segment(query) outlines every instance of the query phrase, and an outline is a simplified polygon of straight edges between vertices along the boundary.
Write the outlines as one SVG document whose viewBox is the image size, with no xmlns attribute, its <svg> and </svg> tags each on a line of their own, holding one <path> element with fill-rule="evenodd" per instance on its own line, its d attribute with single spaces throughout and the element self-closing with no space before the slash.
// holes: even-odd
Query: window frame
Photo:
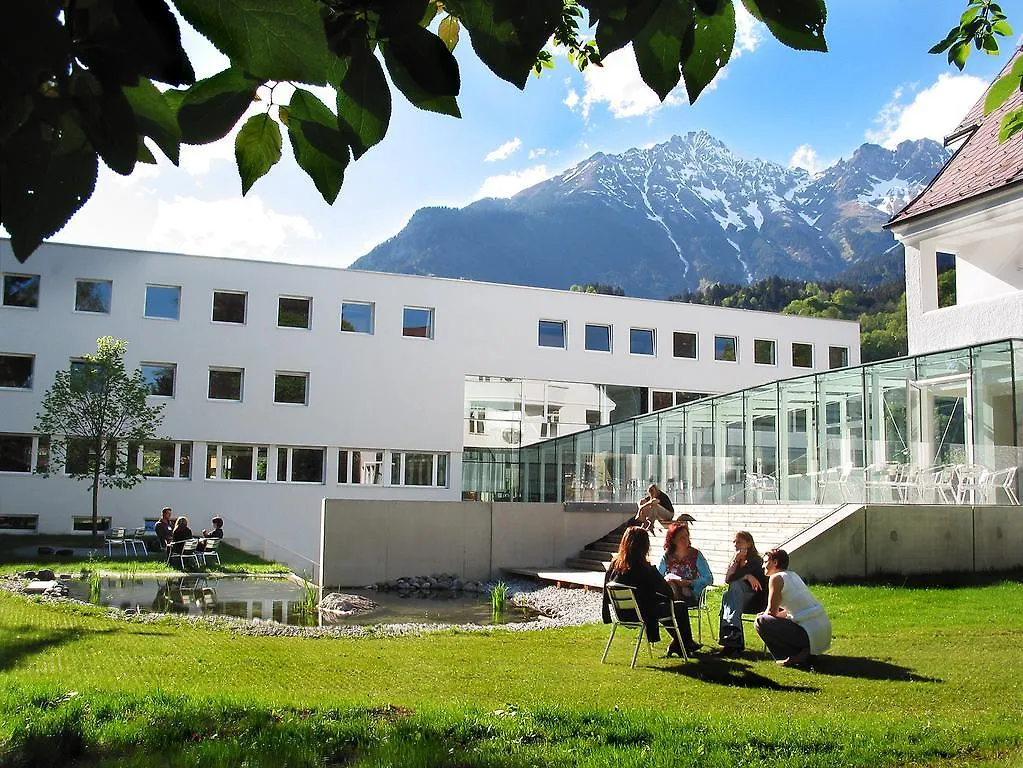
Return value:
<svg viewBox="0 0 1023 768">
<path fill-rule="evenodd" d="M 420 338 L 432 340 L 435 338 L 435 308 L 415 305 L 404 305 L 402 315 L 402 338 Z M 410 326 L 407 324 L 406 315 L 409 311 L 418 312 L 424 311 L 428 313 L 429 322 L 427 328 L 427 333 L 424 335 L 407 333 L 409 327 L 417 328 L 421 326 Z"/>
<path fill-rule="evenodd" d="M 736 365 L 739 361 L 739 340 L 738 336 L 729 334 L 715 334 L 714 339 L 714 362 L 723 362 Z M 734 359 L 729 360 L 728 358 L 719 356 L 718 345 L 718 340 L 731 339 L 733 349 Z"/>
<path fill-rule="evenodd" d="M 759 338 L 753 338 L 753 359 L 754 365 L 777 367 L 777 350 L 778 344 L 777 339 Z M 767 343 L 771 345 L 771 362 L 761 362 L 757 360 L 757 345 L 760 343 Z"/>
<path fill-rule="evenodd" d="M 171 391 L 170 395 L 151 392 L 146 396 L 172 399 L 176 396 L 177 372 L 177 363 L 172 363 L 149 361 L 143 361 L 139 363 L 139 369 L 143 374 L 143 378 L 145 378 L 144 368 L 163 368 L 171 370 Z"/>
<path fill-rule="evenodd" d="M 812 370 L 815 366 L 815 352 L 813 342 L 799 342 L 793 341 L 791 344 L 791 367 L 803 370 Z M 810 359 L 810 364 L 805 366 L 797 364 L 796 359 L 797 352 L 796 351 L 797 347 L 809 347 Z"/>
<path fill-rule="evenodd" d="M 313 297 L 305 296 L 282 294 L 278 296 L 277 327 L 282 329 L 302 331 L 303 330 L 312 330 L 313 310 Z M 304 301 L 306 304 L 306 320 L 305 325 L 285 325 L 281 323 L 281 316 L 282 308 L 281 303 L 284 301 Z"/>
<path fill-rule="evenodd" d="M 4 272 L 2 276 L 2 285 L 0 285 L 0 306 L 16 309 L 35 310 L 39 310 L 39 305 L 41 293 L 41 275 L 29 273 Z M 34 279 L 35 285 L 35 304 L 22 304 L 8 303 L 8 278 L 23 279 Z"/>
<path fill-rule="evenodd" d="M 656 329 L 649 327 L 630 327 L 629 336 L 629 354 L 632 355 L 647 357 L 657 357 L 656 336 Z M 639 352 L 635 351 L 635 333 L 645 333 L 649 334 L 650 344 L 650 352 Z"/>
<path fill-rule="evenodd" d="M 35 369 L 36 355 L 29 353 L 4 352 L 0 354 L 0 359 L 5 358 L 24 358 L 29 360 L 29 372 L 26 386 L 17 386 L 0 383 L 0 391 L 17 391 L 24 392 L 33 390 L 35 381 Z"/>
<path fill-rule="evenodd" d="M 213 482 L 239 482 L 266 483 L 271 471 L 269 446 L 264 444 L 224 443 L 207 443 L 207 449 L 204 466 L 204 479 Z M 248 449 L 252 452 L 250 473 L 249 478 L 224 477 L 223 472 L 226 462 L 224 456 L 224 448 Z M 263 469 L 263 478 L 259 477 L 259 464 L 261 457 L 265 462 Z M 212 469 L 213 476 L 209 475 Z M 214 456 L 210 455 L 212 449 Z"/>
<path fill-rule="evenodd" d="M 248 291 L 221 289 L 215 289 L 212 291 L 211 306 L 211 323 L 219 325 L 232 326 L 247 325 L 248 319 Z M 218 294 L 237 296 L 241 296 L 244 303 L 242 317 L 242 321 L 216 319 L 216 313 L 217 307 L 216 303 Z"/>
<path fill-rule="evenodd" d="M 450 481 L 450 454 L 446 452 L 400 450 L 386 452 L 385 461 L 389 468 L 389 472 L 385 477 L 389 478 L 389 487 L 426 488 L 448 488 Z M 408 483 L 408 456 L 431 456 L 430 483 Z M 446 482 L 442 485 L 438 483 L 442 462 L 444 466 L 443 473 Z M 394 482 L 396 468 L 398 472 L 399 483 Z"/>
<path fill-rule="evenodd" d="M 345 486 L 374 487 L 386 487 L 388 478 L 386 470 L 389 463 L 388 451 L 381 449 L 338 447 L 338 465 L 337 484 Z M 380 482 L 366 483 L 352 479 L 357 475 L 353 471 L 355 464 L 354 454 L 359 454 L 358 468 L 360 478 L 363 466 L 378 466 L 379 470 L 377 474 Z M 362 454 L 374 454 L 380 458 L 368 462 L 362 462 Z M 344 470 L 346 479 L 342 481 L 342 470 Z M 345 454 L 343 462 L 341 454 Z"/>
<path fill-rule="evenodd" d="M 11 432 L 2 432 L 0 436 L 0 442 L 8 438 L 29 439 L 29 461 L 28 468 L 24 470 L 16 469 L 0 469 L 0 475 L 11 476 L 20 476 L 31 475 L 36 472 L 41 471 L 48 465 L 49 449 L 49 437 L 45 435 Z M 46 460 L 41 467 L 39 460 L 40 455 L 46 455 Z M 45 440 L 45 450 L 40 449 Z"/>
<path fill-rule="evenodd" d="M 160 440 L 151 440 L 129 445 L 129 459 L 132 445 L 136 445 L 135 450 L 134 464 L 141 474 L 148 480 L 191 480 L 195 456 L 195 447 L 193 441 Z M 145 474 L 145 456 L 147 445 L 151 449 L 156 446 L 174 446 L 174 457 L 172 463 L 174 473 L 170 475 L 154 474 Z M 187 452 L 188 474 L 182 474 L 182 461 Z"/>
<path fill-rule="evenodd" d="M 309 389 L 310 381 L 310 373 L 306 371 L 275 370 L 274 377 L 273 404 L 278 405 L 304 407 L 309 406 L 310 393 Z M 303 398 L 303 402 L 295 402 L 278 400 L 278 377 L 294 378 L 296 379 L 300 378 L 304 381 Z"/>
<path fill-rule="evenodd" d="M 829 370 L 833 370 L 842 368 L 849 367 L 850 363 L 850 349 L 848 346 L 836 345 L 828 345 L 828 358 Z M 839 350 L 844 352 L 844 362 L 838 366 L 833 364 L 832 356 L 834 352 Z"/>
<path fill-rule="evenodd" d="M 557 320 L 540 318 L 538 321 L 537 327 L 538 339 L 537 344 L 539 348 L 546 349 L 555 349 L 568 350 L 568 320 Z M 542 343 L 542 328 L 543 324 L 556 325 L 560 326 L 561 332 L 561 345 L 546 344 Z"/>
<path fill-rule="evenodd" d="M 74 312 L 91 315 L 110 315 L 112 312 L 113 288 L 113 279 L 75 278 Z M 109 286 L 109 295 L 107 299 L 107 305 L 105 310 L 100 310 L 80 309 L 78 305 L 79 303 L 79 293 L 78 288 L 81 283 L 86 283 Z"/>
<path fill-rule="evenodd" d="M 672 342 L 672 355 L 674 359 L 695 360 L 699 360 L 699 333 L 686 331 L 673 331 Z M 689 356 L 677 354 L 677 340 L 679 336 L 691 336 L 693 340 L 693 355 Z"/>
<path fill-rule="evenodd" d="M 316 446 L 276 446 L 276 466 L 274 475 L 276 483 L 281 483 L 305 485 L 326 485 L 326 465 L 327 451 L 326 447 Z M 320 453 L 320 479 L 316 481 L 310 480 L 294 480 L 294 451 L 315 451 Z M 283 480 L 280 475 L 282 457 L 284 457 L 285 476 Z"/>
<path fill-rule="evenodd" d="M 92 531 L 92 515 L 71 515 L 72 520 L 71 535 L 91 535 Z M 97 532 L 105 532 L 111 529 L 112 525 L 112 516 L 100 514 L 97 518 Z"/>
<path fill-rule="evenodd" d="M 371 336 L 375 335 L 375 315 L 376 306 L 375 302 L 354 300 L 342 300 L 339 318 L 339 329 L 341 333 L 346 333 L 367 336 Z M 369 308 L 369 330 L 360 330 L 356 328 L 348 329 L 344 328 L 345 318 L 345 306 L 360 306 Z"/>
<path fill-rule="evenodd" d="M 207 401 L 218 402 L 243 402 L 244 396 L 244 389 L 245 369 L 242 367 L 218 366 L 209 366 L 208 373 Z M 239 383 L 238 388 L 239 394 L 237 398 L 222 398 L 211 396 L 212 376 L 213 372 L 220 373 L 237 373 L 239 376 Z"/>
<path fill-rule="evenodd" d="M 584 350 L 598 353 L 609 354 L 613 354 L 613 325 L 609 323 L 584 323 Z M 590 345 L 589 332 L 591 328 L 594 329 L 601 329 L 606 331 L 606 337 L 607 347 L 606 349 L 591 347 Z"/>
<path fill-rule="evenodd" d="M 143 306 L 143 317 L 146 319 L 169 321 L 180 321 L 181 307 L 182 287 L 177 285 L 158 283 L 147 283 L 145 287 L 145 292 Z M 177 298 L 176 313 L 173 317 L 149 314 L 149 292 L 150 288 L 165 289 L 175 289 L 177 292 Z"/>
<path fill-rule="evenodd" d="M 0 533 L 7 535 L 33 535 L 38 533 L 39 523 L 39 514 L 2 514 L 0 517 Z M 8 521 L 14 520 L 23 521 L 34 520 L 34 525 L 30 527 L 5 524 Z"/>
</svg>

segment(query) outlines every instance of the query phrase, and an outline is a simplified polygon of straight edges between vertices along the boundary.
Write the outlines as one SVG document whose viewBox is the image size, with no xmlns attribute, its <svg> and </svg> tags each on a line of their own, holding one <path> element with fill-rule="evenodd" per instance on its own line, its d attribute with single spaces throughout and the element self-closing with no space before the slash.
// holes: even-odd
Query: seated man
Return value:
<svg viewBox="0 0 1023 768">
<path fill-rule="evenodd" d="M 171 522 L 172 508 L 166 507 L 161 510 L 161 519 L 154 525 L 154 531 L 158 540 L 161 550 L 165 550 L 170 545 L 172 537 L 172 529 Z"/>
<path fill-rule="evenodd" d="M 638 502 L 638 512 L 635 519 L 639 525 L 649 530 L 653 530 L 656 521 L 666 524 L 674 518 L 674 510 L 670 498 L 653 483 L 648 487 L 646 496 Z"/>
</svg>

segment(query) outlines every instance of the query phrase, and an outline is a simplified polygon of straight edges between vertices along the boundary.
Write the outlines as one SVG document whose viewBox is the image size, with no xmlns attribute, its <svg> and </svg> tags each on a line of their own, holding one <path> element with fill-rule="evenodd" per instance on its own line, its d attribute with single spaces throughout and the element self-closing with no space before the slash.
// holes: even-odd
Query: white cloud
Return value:
<svg viewBox="0 0 1023 768">
<path fill-rule="evenodd" d="M 736 15 L 736 36 L 732 56 L 733 61 L 745 52 L 753 53 L 758 47 L 765 38 L 766 27 L 762 22 L 758 22 L 740 3 L 735 3 Z"/>
<path fill-rule="evenodd" d="M 882 107 L 874 121 L 878 128 L 865 131 L 867 140 L 892 149 L 902 141 L 930 138 L 939 142 L 954 129 L 962 118 L 984 93 L 987 84 L 983 79 L 969 75 L 942 73 L 934 84 L 916 93 L 910 103 L 902 103 L 904 89 L 900 87 L 895 90 L 890 101 Z"/>
<path fill-rule="evenodd" d="M 529 150 L 528 155 L 528 159 L 532 160 L 543 156 L 547 155 L 548 151 L 546 148 L 540 147 Z"/>
<path fill-rule="evenodd" d="M 570 110 L 574 110 L 580 102 L 581 98 L 577 91 L 571 88 L 569 88 L 568 92 L 563 102 Z"/>
<path fill-rule="evenodd" d="M 304 216 L 283 214 L 267 208 L 258 195 L 208 201 L 190 197 L 176 196 L 171 202 L 159 201 L 148 244 L 149 248 L 198 253 L 216 256 L 259 258 L 269 258 L 287 242 L 295 238 L 315 240 L 320 237 L 310 222 Z"/>
<path fill-rule="evenodd" d="M 602 66 L 587 67 L 583 74 L 585 89 L 581 98 L 572 90 L 564 102 L 571 110 L 579 109 L 584 120 L 588 120 L 590 112 L 594 105 L 605 104 L 615 119 L 653 114 L 664 105 L 674 105 L 683 102 L 678 96 L 670 93 L 662 104 L 654 92 L 642 81 L 631 46 L 607 55 Z"/>
<path fill-rule="evenodd" d="M 822 160 L 815 149 L 810 144 L 804 144 L 797 148 L 788 163 L 788 168 L 802 168 L 814 175 L 830 166 L 830 163 Z"/>
<path fill-rule="evenodd" d="M 519 137 L 516 137 L 511 140 L 506 142 L 487 154 L 484 159 L 484 162 L 492 162 L 507 159 L 520 148 L 522 143 Z"/>
<path fill-rule="evenodd" d="M 507 174 L 492 176 L 485 179 L 474 199 L 490 197 L 510 197 L 518 192 L 544 180 L 551 177 L 546 165 L 540 164 L 523 170 Z"/>
</svg>

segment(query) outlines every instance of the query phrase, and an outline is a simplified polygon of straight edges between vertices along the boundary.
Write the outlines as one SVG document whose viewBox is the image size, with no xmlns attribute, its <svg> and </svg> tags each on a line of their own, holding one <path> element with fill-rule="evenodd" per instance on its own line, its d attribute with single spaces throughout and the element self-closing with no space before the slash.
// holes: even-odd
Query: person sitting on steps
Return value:
<svg viewBox="0 0 1023 768">
<path fill-rule="evenodd" d="M 647 489 L 647 495 L 638 502 L 638 511 L 635 519 L 638 525 L 645 528 L 649 531 L 653 531 L 655 522 L 660 522 L 666 526 L 674 518 L 674 509 L 670 498 L 652 482 Z"/>
</svg>

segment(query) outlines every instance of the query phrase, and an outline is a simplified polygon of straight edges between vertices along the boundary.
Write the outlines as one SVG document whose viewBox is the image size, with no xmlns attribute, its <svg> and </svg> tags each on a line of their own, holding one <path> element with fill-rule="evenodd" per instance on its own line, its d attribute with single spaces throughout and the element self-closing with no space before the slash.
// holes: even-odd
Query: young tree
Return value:
<svg viewBox="0 0 1023 768">
<path fill-rule="evenodd" d="M 51 436 L 50 461 L 41 473 L 48 476 L 54 466 L 64 466 L 67 473 L 76 480 L 89 480 L 92 497 L 92 530 L 94 537 L 98 530 L 99 488 L 131 488 L 144 478 L 134 459 L 120 444 L 127 442 L 142 442 L 153 439 L 162 422 L 163 405 L 151 406 L 147 401 L 150 390 L 138 368 L 132 375 L 126 371 L 124 360 L 127 342 L 106 336 L 97 340 L 97 352 L 71 364 L 69 370 L 57 372 L 53 384 L 44 396 L 37 419 L 36 432 Z"/>
</svg>

